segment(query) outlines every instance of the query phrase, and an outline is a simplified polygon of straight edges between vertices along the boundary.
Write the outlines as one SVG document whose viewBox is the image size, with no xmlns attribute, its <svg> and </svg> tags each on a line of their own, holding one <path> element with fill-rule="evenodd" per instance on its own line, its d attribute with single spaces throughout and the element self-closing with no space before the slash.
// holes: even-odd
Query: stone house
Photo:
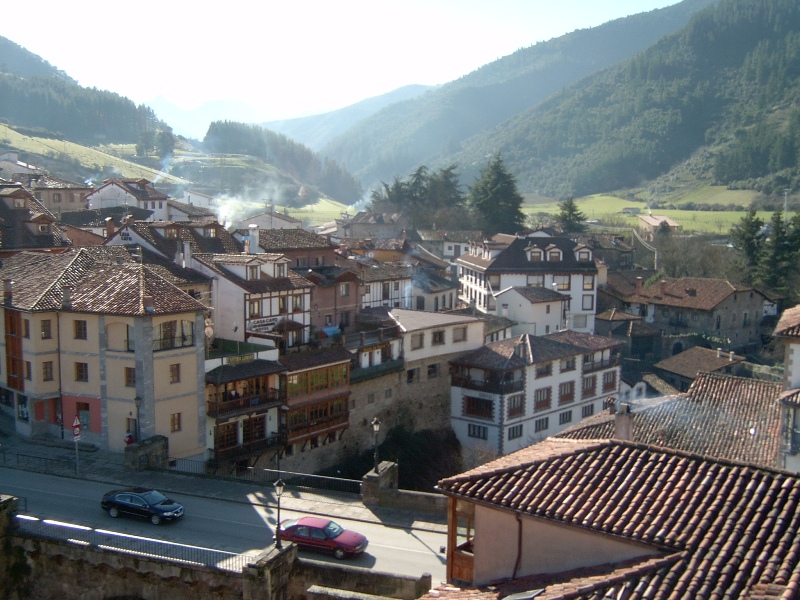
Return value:
<svg viewBox="0 0 800 600">
<path fill-rule="evenodd" d="M 742 367 L 745 360 L 743 356 L 735 355 L 733 351 L 723 352 L 719 348 L 715 350 L 695 346 L 656 363 L 653 367 L 656 374 L 679 391 L 687 391 L 692 383 L 701 373 L 744 374 Z"/>
</svg>

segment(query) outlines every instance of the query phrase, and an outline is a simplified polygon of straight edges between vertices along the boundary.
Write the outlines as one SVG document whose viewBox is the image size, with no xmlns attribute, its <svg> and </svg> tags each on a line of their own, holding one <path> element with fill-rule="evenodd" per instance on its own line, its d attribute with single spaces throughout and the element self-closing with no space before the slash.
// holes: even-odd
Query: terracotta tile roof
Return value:
<svg viewBox="0 0 800 600">
<path fill-rule="evenodd" d="M 211 253 L 215 254 L 230 253 L 240 253 L 244 247 L 219 223 L 205 222 L 167 222 L 163 221 L 151 222 L 136 221 L 126 227 L 132 228 L 144 240 L 167 258 L 174 258 L 182 249 L 182 243 L 189 243 L 193 253 Z M 177 237 L 166 237 L 165 232 L 169 229 L 177 229 Z M 214 236 L 206 236 L 204 232 L 210 229 L 214 230 Z M 115 235 L 120 235 L 118 230 Z"/>
<path fill-rule="evenodd" d="M 108 185 L 116 185 L 122 188 L 140 201 L 161 201 L 169 199 L 168 195 L 155 189 L 148 180 L 139 178 L 112 178 L 104 181 L 100 189 Z"/>
<path fill-rule="evenodd" d="M 284 252 L 289 250 L 308 249 L 331 249 L 337 247 L 325 237 L 312 232 L 301 229 L 259 229 L 259 239 L 258 246 L 267 252 Z M 240 229 L 246 236 L 248 232 Z"/>
<path fill-rule="evenodd" d="M 774 331 L 774 335 L 777 337 L 800 337 L 800 305 L 793 307 L 785 310 L 782 314 Z"/>
<path fill-rule="evenodd" d="M 708 311 L 713 309 L 731 295 L 737 292 L 753 291 L 753 287 L 736 284 L 723 279 L 685 277 L 677 279 L 663 278 L 664 283 L 662 292 L 662 282 L 658 281 L 645 288 L 638 294 L 635 290 L 625 301 L 647 304 L 652 304 L 682 308 L 691 308 Z"/>
<path fill-rule="evenodd" d="M 637 280 L 640 276 L 643 283 L 646 282 L 658 272 L 651 270 L 630 270 L 628 271 L 616 271 L 607 273 L 607 281 L 606 285 L 599 288 L 599 290 L 615 298 L 625 298 L 635 293 Z"/>
<path fill-rule="evenodd" d="M 608 337 L 586 333 L 570 330 L 564 330 L 542 336 L 546 339 L 555 341 L 571 345 L 585 351 L 598 351 L 617 348 L 624 346 L 624 342 Z"/>
<path fill-rule="evenodd" d="M 686 393 L 632 402 L 633 442 L 663 446 L 699 454 L 769 466 L 777 466 L 781 437 L 781 411 L 779 399 L 783 388 L 777 383 L 719 374 L 701 373 Z M 590 439 L 613 438 L 615 434 L 615 416 L 606 411 L 582 420 L 577 424 L 559 433 L 556 437 L 575 439 Z"/>
<path fill-rule="evenodd" d="M 210 209 L 172 199 L 167 201 L 167 205 L 178 210 L 179 210 L 191 218 L 196 218 L 200 219 L 208 217 L 212 217 L 216 218 L 216 213 Z"/>
<path fill-rule="evenodd" d="M 521 368 L 535 364 L 583 354 L 583 350 L 573 345 L 554 340 L 546 339 L 546 337 L 525 334 L 490 343 L 452 359 L 450 363 L 454 365 L 500 370 L 511 370 Z"/>
<path fill-rule="evenodd" d="M 631 314 L 615 308 L 613 309 L 607 310 L 600 313 L 595 316 L 595 320 L 598 320 L 612 322 L 618 322 L 639 321 L 643 320 L 643 317 Z"/>
<path fill-rule="evenodd" d="M 33 252 L 21 252 L 4 260 L 0 272 L 0 277 L 13 279 L 13 306 L 29 311 L 52 311 L 61 309 L 65 287 L 70 287 L 71 311 L 78 312 L 127 315 L 145 315 L 144 296 L 152 297 L 155 314 L 164 314 L 205 310 L 205 306 L 167 281 L 150 268 L 131 262 L 119 264 L 105 260 L 93 249 L 73 250 L 57 254 L 49 254 Z"/>
<path fill-rule="evenodd" d="M 350 351 L 343 347 L 339 346 L 317 350 L 313 350 L 287 354 L 280 357 L 279 362 L 290 372 L 295 372 L 319 367 L 330 364 L 353 360 L 354 356 Z"/>
<path fill-rule="evenodd" d="M 475 230 L 422 230 L 418 229 L 417 232 L 422 241 L 446 241 L 463 244 L 472 241 L 480 241 L 483 237 L 482 232 Z"/>
<path fill-rule="evenodd" d="M 359 276 L 364 283 L 370 283 L 391 280 L 411 279 L 412 273 L 412 268 L 408 266 L 399 266 L 373 261 L 367 265 L 361 264 L 362 268 L 359 269 Z"/>
<path fill-rule="evenodd" d="M 655 368 L 692 379 L 700 372 L 713 372 L 722 370 L 745 361 L 745 357 L 726 352 L 719 352 L 715 350 L 699 347 L 693 347 L 678 354 L 663 360 L 655 364 Z"/>
<path fill-rule="evenodd" d="M 543 575 L 537 586 L 544 594 L 534 598 L 568 598 L 584 600 L 604 598 L 699 600 L 748 598 L 751 591 L 768 598 L 784 588 L 784 598 L 796 598 L 800 557 L 800 476 L 792 473 L 636 443 L 607 440 L 569 440 L 552 438 L 457 476 L 441 480 L 438 487 L 448 496 L 492 506 L 601 535 L 652 545 L 651 563 L 641 563 L 637 569 L 614 571 L 594 579 L 576 578 L 565 584 L 562 574 Z"/>
<path fill-rule="evenodd" d="M 55 225 L 56 217 L 29 192 L 17 184 L 0 184 L 0 197 L 10 199 L 0 201 L 0 245 L 5 249 L 41 248 L 62 247 L 71 245 L 69 241 L 62 240 L 61 232 Z M 48 232 L 40 234 L 34 233 L 29 226 L 34 221 L 51 225 Z M 24 199 L 24 206 L 19 208 L 14 206 L 15 199 Z"/>
</svg>

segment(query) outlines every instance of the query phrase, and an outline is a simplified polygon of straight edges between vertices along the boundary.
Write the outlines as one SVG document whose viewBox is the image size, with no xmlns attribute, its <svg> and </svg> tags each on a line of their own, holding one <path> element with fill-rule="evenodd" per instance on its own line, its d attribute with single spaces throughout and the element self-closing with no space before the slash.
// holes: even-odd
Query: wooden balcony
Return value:
<svg viewBox="0 0 800 600">
<path fill-rule="evenodd" d="M 461 375 L 453 375 L 451 381 L 451 386 L 467 389 L 502 395 L 524 390 L 524 380 L 508 381 L 500 381 L 492 379 L 486 380 L 477 380 Z"/>
<path fill-rule="evenodd" d="M 207 401 L 207 416 L 216 418 L 237 416 L 244 414 L 269 410 L 267 409 L 282 405 L 285 395 L 278 390 L 269 390 L 266 392 L 224 400 L 212 401 Z"/>
<path fill-rule="evenodd" d="M 594 372 L 618 366 L 620 365 L 620 356 L 618 355 L 603 360 L 583 363 L 583 373 L 585 374 Z"/>
<path fill-rule="evenodd" d="M 253 440 L 249 442 L 245 442 L 240 445 L 223 448 L 215 448 L 210 450 L 210 460 L 215 461 L 217 464 L 244 459 L 248 457 L 261 454 L 267 451 L 284 445 L 285 441 L 284 436 L 276 434 L 269 437 Z"/>
<path fill-rule="evenodd" d="M 299 423 L 288 426 L 287 439 L 287 443 L 294 443 L 304 439 L 346 427 L 349 423 L 349 413 L 345 413 L 322 418 L 318 418 L 311 422 Z"/>
</svg>

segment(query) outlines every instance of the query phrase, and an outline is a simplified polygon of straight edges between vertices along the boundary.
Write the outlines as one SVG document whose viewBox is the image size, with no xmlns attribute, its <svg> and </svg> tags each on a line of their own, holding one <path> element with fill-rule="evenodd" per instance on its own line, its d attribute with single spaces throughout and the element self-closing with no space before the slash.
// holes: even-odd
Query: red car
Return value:
<svg viewBox="0 0 800 600">
<path fill-rule="evenodd" d="M 305 516 L 297 519 L 284 520 L 279 527 L 280 540 L 295 542 L 300 548 L 331 553 L 338 559 L 359 554 L 365 550 L 368 544 L 368 540 L 364 535 L 343 528 L 332 520 L 323 517 Z"/>
</svg>

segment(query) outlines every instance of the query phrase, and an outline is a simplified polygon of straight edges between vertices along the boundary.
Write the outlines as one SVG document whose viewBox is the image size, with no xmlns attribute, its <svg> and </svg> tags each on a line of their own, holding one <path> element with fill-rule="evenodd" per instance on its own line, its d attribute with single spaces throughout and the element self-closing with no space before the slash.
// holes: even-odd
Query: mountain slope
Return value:
<svg viewBox="0 0 800 600">
<path fill-rule="evenodd" d="M 326 146 L 323 153 L 348 167 L 368 187 L 397 176 L 404 176 L 419 165 L 446 162 L 466 139 L 488 129 L 537 104 L 552 94 L 583 77 L 631 56 L 685 25 L 695 13 L 715 0 L 685 0 L 673 6 L 613 21 L 592 29 L 578 31 L 522 50 L 500 59 L 418 98 L 394 104 L 365 119 Z"/>
<path fill-rule="evenodd" d="M 282 134 L 306 145 L 315 151 L 319 151 L 334 138 L 344 133 L 359 121 L 394 103 L 415 98 L 435 88 L 431 86 L 415 85 L 408 85 L 379 96 L 369 98 L 357 103 L 338 110 L 312 116 L 261 123 L 263 127 Z"/>
<path fill-rule="evenodd" d="M 664 173 L 708 143 L 716 146 L 715 153 L 722 153 L 752 125 L 777 119 L 795 107 L 800 87 L 800 7 L 795 0 L 772 0 L 755 3 L 748 0 L 726 0 L 697 14 L 685 28 L 629 60 L 591 76 L 557 94 L 541 104 L 466 142 L 460 152 L 447 159 L 457 161 L 468 172 L 481 168 L 486 152 L 500 152 L 509 168 L 517 177 L 521 190 L 559 197 L 577 196 L 635 186 Z M 775 162 L 776 169 L 792 163 L 785 157 Z M 800 139 L 788 138 L 787 151 Z M 788 178 L 797 177 L 797 160 Z"/>
</svg>

